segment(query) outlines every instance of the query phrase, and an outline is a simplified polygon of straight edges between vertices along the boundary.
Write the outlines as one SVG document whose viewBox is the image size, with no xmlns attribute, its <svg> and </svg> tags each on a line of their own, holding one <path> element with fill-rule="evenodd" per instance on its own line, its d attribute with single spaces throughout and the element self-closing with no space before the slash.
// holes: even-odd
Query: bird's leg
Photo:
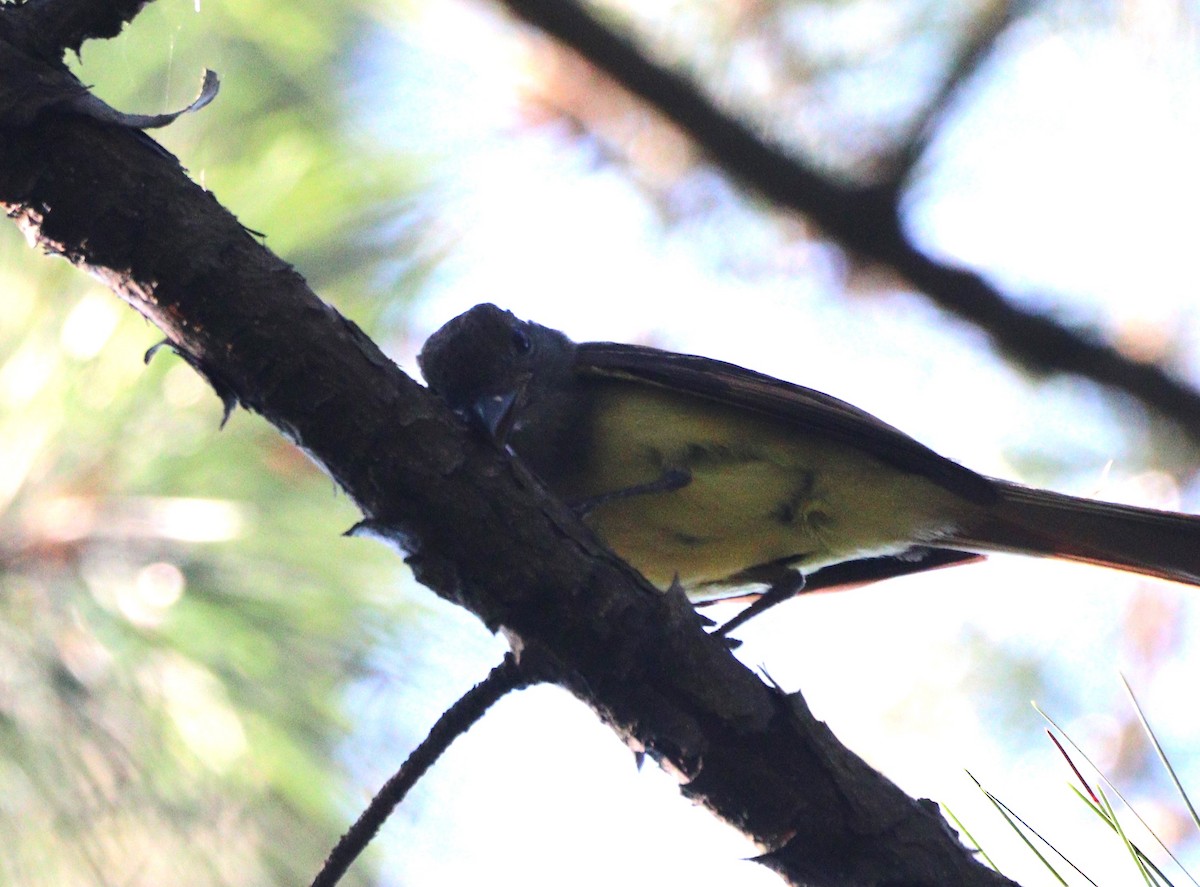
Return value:
<svg viewBox="0 0 1200 887">
<path fill-rule="evenodd" d="M 787 562 L 773 562 L 746 569 L 721 584 L 734 585 L 753 582 L 769 584 L 769 588 L 737 615 L 717 629 L 715 633 L 722 636 L 778 603 L 802 593 L 851 589 L 887 579 L 983 559 L 982 555 L 957 550 L 914 546 L 895 555 L 863 558 L 839 563 L 819 569 L 806 577 Z M 704 604 L 719 602 L 715 600 Z"/>
<path fill-rule="evenodd" d="M 725 637 L 733 630 L 772 607 L 797 595 L 805 589 L 805 578 L 799 570 L 780 563 L 769 563 L 747 569 L 731 578 L 739 582 L 767 582 L 770 586 L 757 599 L 715 630 L 714 634 Z"/>
<path fill-rule="evenodd" d="M 616 501 L 643 495 L 672 492 L 688 485 L 693 477 L 689 470 L 681 468 L 667 468 L 659 477 L 652 481 L 601 494 L 572 504 L 573 508 L 580 517 L 584 517 L 600 506 Z"/>
</svg>

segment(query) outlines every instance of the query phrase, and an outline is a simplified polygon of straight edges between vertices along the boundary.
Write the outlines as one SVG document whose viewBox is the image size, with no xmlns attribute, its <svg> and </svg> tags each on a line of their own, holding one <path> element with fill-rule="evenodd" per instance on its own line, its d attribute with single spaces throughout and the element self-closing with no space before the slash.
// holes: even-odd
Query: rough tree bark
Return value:
<svg viewBox="0 0 1200 887">
<path fill-rule="evenodd" d="M 255 240 L 209 193 L 190 181 L 177 161 L 138 132 L 98 121 L 64 98 L 83 91 L 45 47 L 69 48 L 85 37 L 113 32 L 112 18 L 47 17 L 48 1 L 0 8 L 0 201 L 35 244 L 95 275 L 163 331 L 169 342 L 212 383 L 224 400 L 262 415 L 327 469 L 373 524 L 402 549 L 418 578 L 437 593 L 470 609 L 491 629 L 505 629 L 517 650 L 534 648 L 555 666 L 556 678 L 630 742 L 679 776 L 682 791 L 749 835 L 766 851 L 762 860 L 791 883 L 818 885 L 1001 885 L 1013 883 L 979 864 L 958 842 L 931 802 L 913 800 L 839 744 L 799 698 L 764 684 L 707 634 L 682 594 L 661 594 L 605 549 L 568 509 L 548 496 L 519 463 L 464 428 L 440 402 L 398 369 L 355 325 L 317 297 L 294 270 Z M 59 34 L 21 43 L 50 19 L 73 23 Z M 138 3 L 111 7 L 132 18 Z"/>
</svg>

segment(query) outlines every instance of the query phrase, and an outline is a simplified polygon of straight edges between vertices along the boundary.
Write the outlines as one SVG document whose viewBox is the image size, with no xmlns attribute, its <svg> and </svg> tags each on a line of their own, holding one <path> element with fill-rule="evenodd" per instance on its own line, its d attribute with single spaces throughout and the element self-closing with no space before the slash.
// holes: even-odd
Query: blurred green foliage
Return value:
<svg viewBox="0 0 1200 887">
<path fill-rule="evenodd" d="M 347 709 L 347 685 L 363 700 L 378 669 L 381 685 L 418 672 L 419 639 L 396 645 L 405 614 L 393 595 L 395 559 L 375 543 L 339 537 L 359 516 L 330 482 L 261 420 L 240 412 L 219 432 L 220 402 L 183 362 L 164 351 L 146 367 L 140 357 L 160 336 L 108 292 L 65 263 L 34 255 L 12 227 L 0 230 L 0 885 L 306 884 L 361 798 L 347 799 L 333 752 L 365 713 Z M 801 226 L 714 184 L 699 154 L 664 127 L 639 168 L 635 150 L 653 142 L 653 119 L 587 70 L 526 50 L 504 62 L 522 74 L 466 62 L 501 38 L 451 15 L 422 42 L 397 39 L 410 9 L 397 3 L 242 0 L 161 0 L 148 6 L 117 40 L 87 43 L 75 67 L 100 96 L 124 112 L 155 113 L 187 105 L 208 66 L 221 74 L 222 90 L 214 104 L 154 133 L 218 199 L 303 273 L 318 292 L 388 347 L 431 258 L 469 244 L 457 267 L 479 263 L 464 279 L 504 305 L 541 288 L 583 304 L 596 257 L 636 275 L 640 257 L 601 237 L 558 280 L 548 276 L 539 227 L 513 210 L 513 167 L 488 167 L 490 191 L 470 176 L 473 153 L 507 154 L 519 131 L 563 119 L 565 166 L 621 167 L 668 224 L 697 243 L 688 260 L 755 283 L 766 306 L 773 275 L 788 276 L 787 300 L 805 299 L 798 282 L 826 274 L 838 289 L 891 292 L 894 283 L 844 274 Z M 906 137 L 963 42 L 963 26 L 997 10 L 993 0 L 736 4 L 701 2 L 638 6 L 623 0 L 597 0 L 593 5 L 709 87 L 721 101 L 822 168 L 856 179 L 872 176 Z M 1054 644 L 1058 658 L 1084 660 L 1080 637 L 1112 646 L 1119 619 L 1052 620 L 1025 588 L 968 599 L 988 631 L 955 640 L 952 666 L 927 666 L 909 721 L 926 720 L 936 701 L 946 724 L 965 720 L 946 689 L 949 681 L 981 687 L 993 728 L 1032 696 L 1100 708 L 1074 681 L 1061 693 L 1039 658 Z M 1161 447 L 1181 448 L 1169 428 L 1121 449 L 1088 418 L 1109 410 L 1090 395 L 1072 411 L 1039 380 L 1043 410 L 1004 416 L 1036 431 L 1005 444 L 1044 481 L 1115 451 L 1120 462 L 1156 465 Z M 482 830 L 415 831 L 403 848 L 413 872 L 434 854 L 453 864 L 472 851 L 494 868 L 491 841 L 514 841 L 495 818 L 527 830 L 528 810 L 515 817 L 509 792 Z M 884 316 L 880 327 L 854 326 L 872 346 L 915 334 L 914 314 L 941 320 L 914 301 L 895 307 L 859 298 L 835 316 L 811 298 L 806 329 L 831 329 L 854 316 Z M 878 678 L 874 661 L 927 663 L 893 624 L 894 655 L 870 645 L 850 620 L 841 637 L 823 625 L 812 636 Z M 551 224 L 584 241 L 588 213 L 609 211 L 582 186 Z M 502 266 L 485 260 L 497 248 L 488 200 L 506 228 L 519 228 L 531 249 Z M 437 635 L 424 676 L 450 673 L 465 657 Z M 459 806 L 439 795 L 441 810 L 485 809 L 491 791 L 472 780 Z M 935 379 L 968 364 L 972 385 L 1000 385 L 979 366 L 939 355 Z M 358 745 L 382 749 L 407 728 L 402 712 Z M 950 340 L 918 335 L 894 353 L 927 358 Z M 1019 244 L 994 238 L 1008 266 L 1029 261 Z M 443 165 L 433 172 L 396 151 L 399 142 Z M 559 818 L 566 834 L 596 839 L 574 816 Z M 418 188 L 440 174 L 451 186 L 423 199 Z M 1108 4 L 1070 3 L 1053 8 L 1095 15 Z M 996 621 L 1022 639 L 1010 648 L 995 640 Z M 367 754 L 373 782 L 393 763 Z M 513 82 L 495 93 L 470 88 L 491 78 Z M 361 864 L 347 883 L 367 883 L 373 874 Z M 910 607 L 926 638 L 928 612 Z M 656 239 L 650 249 L 670 256 L 673 244 Z M 492 117 L 482 101 L 513 107 Z M 688 303 L 704 304 L 682 276 Z M 1039 214 L 1056 199 L 1037 192 Z M 937 177 L 922 168 L 918 190 Z"/>
<path fill-rule="evenodd" d="M 0 729 L 0 884 L 296 884 L 310 881 L 348 815 L 332 753 L 354 715 L 343 709 L 344 687 L 369 668 L 367 653 L 383 631 L 405 615 L 382 594 L 396 561 L 374 543 L 339 537 L 359 516 L 332 483 L 263 421 L 240 412 L 219 432 L 220 403 L 188 366 L 165 350 L 144 367 L 142 356 L 158 334 L 108 292 L 62 261 L 34 255 L 11 227 L 0 234 Z M 356 51 L 382 24 L 364 4 L 204 0 L 198 6 L 165 0 L 150 5 L 117 40 L 86 44 L 76 70 L 104 99 L 122 110 L 152 112 L 186 105 L 207 66 L 219 71 L 224 85 L 214 105 L 155 134 L 204 185 L 344 312 L 375 333 L 388 304 L 408 294 L 380 270 L 399 244 L 382 232 L 414 184 L 413 167 L 364 135 L 347 88 L 353 82 Z"/>
</svg>

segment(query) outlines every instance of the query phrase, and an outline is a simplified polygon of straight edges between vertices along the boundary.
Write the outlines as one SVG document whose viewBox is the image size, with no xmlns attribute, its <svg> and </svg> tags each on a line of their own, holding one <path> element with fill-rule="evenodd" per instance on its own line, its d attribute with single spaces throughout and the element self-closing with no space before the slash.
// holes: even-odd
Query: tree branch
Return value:
<svg viewBox="0 0 1200 887">
<path fill-rule="evenodd" d="M 689 134 L 728 173 L 778 205 L 807 215 L 845 248 L 863 258 L 889 267 L 944 309 L 980 327 L 1008 356 L 1036 372 L 1072 372 L 1131 395 L 1177 423 L 1195 441 L 1200 443 L 1200 393 L 1157 366 L 1132 360 L 1093 336 L 1071 329 L 1048 316 L 1028 312 L 1010 302 L 978 273 L 932 259 L 914 245 L 902 227 L 899 185 L 857 186 L 836 181 L 753 132 L 748 125 L 721 110 L 689 79 L 650 60 L 632 41 L 606 26 L 575 0 L 497 0 L 518 16 L 580 53 Z"/>
<path fill-rule="evenodd" d="M 938 88 L 908 127 L 909 136 L 882 166 L 886 179 L 899 187 L 906 181 L 913 168 L 924 155 L 958 92 L 968 83 L 991 56 L 1000 37 L 1019 17 L 1027 13 L 1028 3 L 1023 0 L 997 0 L 974 20 L 973 26 L 959 45 Z"/>
<path fill-rule="evenodd" d="M 118 35 L 126 23 L 130 22 L 150 0 L 26 0 L 24 4 L 16 5 L 5 11 L 5 15 L 22 30 L 21 46 L 37 52 L 46 61 L 60 59 L 67 50 L 78 52 L 86 40 L 96 38 L 110 38 Z"/>
<path fill-rule="evenodd" d="M 367 807 L 330 853 L 321 870 L 313 880 L 311 887 L 334 887 L 366 848 L 390 815 L 422 777 L 456 739 L 481 719 L 488 709 L 509 692 L 527 687 L 537 679 L 534 675 L 528 675 L 512 654 L 508 654 L 500 664 L 493 668 L 486 679 L 477 684 L 443 713 L 425 738 L 409 756 L 399 770 L 386 782 Z"/>
<path fill-rule="evenodd" d="M 321 464 L 362 510 L 371 527 L 404 549 L 417 578 L 437 593 L 470 609 L 493 630 L 503 627 L 519 651 L 536 651 L 559 683 L 593 708 L 618 734 L 679 776 L 683 792 L 744 832 L 769 853 L 764 861 L 795 884 L 996 887 L 1012 883 L 974 861 L 928 802 L 915 802 L 839 744 L 798 698 L 768 688 L 708 634 L 681 592 L 660 593 L 602 546 L 570 509 L 550 497 L 516 460 L 465 428 L 443 403 L 403 374 L 356 326 L 318 298 L 293 269 L 262 246 L 206 191 L 189 181 L 174 157 L 150 147 L 140 133 L 45 108 L 0 118 L 0 201 L 32 241 L 97 276 L 152 322 L 224 398 L 262 415 Z M 0 37 L 0 71 L 24 58 Z M 19 105 L 19 96 L 3 95 L 8 82 L 0 77 L 0 108 Z"/>
</svg>

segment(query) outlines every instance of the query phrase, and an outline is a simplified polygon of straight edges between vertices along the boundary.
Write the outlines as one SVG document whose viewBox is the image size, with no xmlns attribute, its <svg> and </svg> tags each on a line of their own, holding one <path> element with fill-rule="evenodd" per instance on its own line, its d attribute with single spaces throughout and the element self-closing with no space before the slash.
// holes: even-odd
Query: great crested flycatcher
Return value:
<svg viewBox="0 0 1200 887">
<path fill-rule="evenodd" d="M 1027 487 L 977 474 L 931 450 L 865 411 L 825 394 L 720 361 L 613 342 L 575 343 L 560 332 L 517 317 L 491 304 L 480 304 L 447 323 L 426 342 L 418 361 L 431 388 L 510 447 L 555 493 L 575 507 L 614 551 L 662 588 L 677 578 L 692 597 L 714 596 L 756 582 L 771 586 L 757 604 L 722 628 L 722 632 L 805 587 L 812 588 L 859 583 L 972 559 L 980 552 L 1001 551 L 1064 558 L 1200 585 L 1200 517 L 1095 501 Z"/>
</svg>

